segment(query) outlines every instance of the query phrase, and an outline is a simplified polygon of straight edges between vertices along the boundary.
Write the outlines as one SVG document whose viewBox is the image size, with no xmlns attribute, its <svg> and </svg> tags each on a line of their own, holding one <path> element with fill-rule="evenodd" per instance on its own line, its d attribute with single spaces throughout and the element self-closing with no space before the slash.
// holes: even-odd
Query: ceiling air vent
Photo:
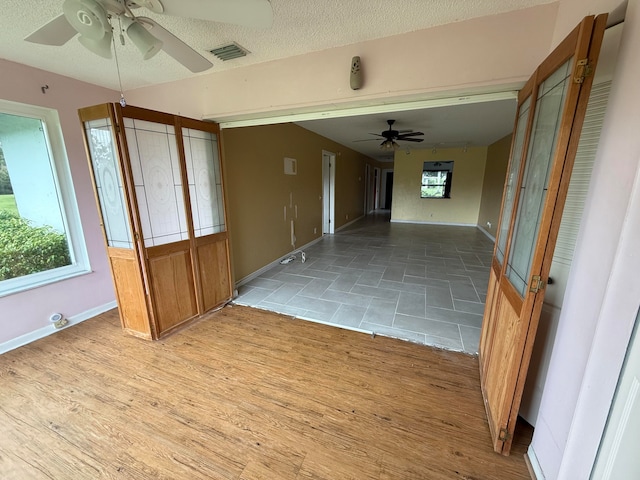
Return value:
<svg viewBox="0 0 640 480">
<path fill-rule="evenodd" d="M 245 56 L 250 52 L 234 42 L 220 47 L 218 47 L 209 51 L 221 60 L 225 61 Z"/>
</svg>

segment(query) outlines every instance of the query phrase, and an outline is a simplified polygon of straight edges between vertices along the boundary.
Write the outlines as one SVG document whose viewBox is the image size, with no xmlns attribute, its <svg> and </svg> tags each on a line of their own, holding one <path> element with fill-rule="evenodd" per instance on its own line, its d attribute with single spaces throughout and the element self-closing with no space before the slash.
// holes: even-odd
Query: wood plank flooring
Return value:
<svg viewBox="0 0 640 480">
<path fill-rule="evenodd" d="M 127 336 L 121 330 L 115 310 L 0 356 L 0 479 L 15 479 L 323 479 L 466 479 L 529 479 L 523 456 L 532 431 L 523 429 L 509 458 L 493 453 L 480 392 L 477 358 L 387 338 L 369 336 L 235 305 L 226 308 L 159 342 L 150 342 Z"/>
</svg>

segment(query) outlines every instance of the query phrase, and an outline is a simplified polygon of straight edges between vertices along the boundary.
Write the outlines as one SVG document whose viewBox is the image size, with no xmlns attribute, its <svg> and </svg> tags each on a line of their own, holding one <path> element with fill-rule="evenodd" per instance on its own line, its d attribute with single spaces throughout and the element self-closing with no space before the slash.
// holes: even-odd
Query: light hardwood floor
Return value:
<svg viewBox="0 0 640 480">
<path fill-rule="evenodd" d="M 493 454 L 480 392 L 477 357 L 311 323 L 245 307 L 232 306 L 206 317 L 202 321 L 159 342 L 149 342 L 122 334 L 115 310 L 0 356 L 0 478 L 5 479 L 307 479 L 467 479 L 529 479 L 523 456 L 532 431 L 523 427 L 510 458 Z"/>
</svg>

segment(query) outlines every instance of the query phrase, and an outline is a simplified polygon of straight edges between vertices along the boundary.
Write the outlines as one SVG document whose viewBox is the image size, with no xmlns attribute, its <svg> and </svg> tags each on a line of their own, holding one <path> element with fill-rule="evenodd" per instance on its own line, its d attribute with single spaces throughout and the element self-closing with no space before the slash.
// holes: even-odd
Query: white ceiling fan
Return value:
<svg viewBox="0 0 640 480">
<path fill-rule="evenodd" d="M 162 49 L 177 61 L 195 73 L 208 70 L 213 64 L 177 37 L 150 18 L 136 15 L 133 13 L 144 7 L 153 13 L 264 28 L 271 26 L 273 17 L 270 0 L 65 0 L 62 6 L 62 13 L 24 39 L 29 42 L 60 47 L 79 34 L 79 42 L 92 52 L 106 58 L 111 58 L 112 50 L 113 29 L 118 28 L 123 42 L 123 32 L 141 52 L 145 60 L 150 58 Z M 111 20 L 118 20 L 112 24 Z"/>
</svg>

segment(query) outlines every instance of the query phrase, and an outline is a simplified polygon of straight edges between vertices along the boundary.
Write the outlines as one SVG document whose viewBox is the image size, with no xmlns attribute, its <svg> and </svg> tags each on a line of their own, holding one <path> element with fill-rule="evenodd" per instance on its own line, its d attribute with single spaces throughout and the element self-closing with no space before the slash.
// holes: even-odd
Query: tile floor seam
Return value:
<svg viewBox="0 0 640 480">
<path fill-rule="evenodd" d="M 462 346 L 463 350 L 466 351 L 465 343 L 463 338 L 462 333 L 460 326 L 460 324 L 457 324 L 458 328 L 458 330 Z"/>
</svg>

